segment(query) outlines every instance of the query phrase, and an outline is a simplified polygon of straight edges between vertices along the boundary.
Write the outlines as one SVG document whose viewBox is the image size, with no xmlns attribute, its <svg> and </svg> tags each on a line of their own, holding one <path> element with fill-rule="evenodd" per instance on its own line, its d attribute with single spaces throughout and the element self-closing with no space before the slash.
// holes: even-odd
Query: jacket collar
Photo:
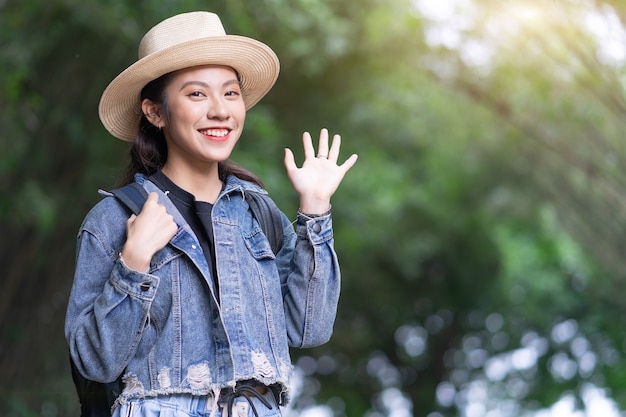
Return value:
<svg viewBox="0 0 626 417">
<path fill-rule="evenodd" d="M 236 192 L 240 192 L 242 195 L 246 192 L 255 192 L 265 194 L 268 192 L 261 187 L 255 184 L 245 180 L 239 178 L 233 175 L 229 175 L 226 181 L 225 186 L 219 196 L 218 199 L 225 195 L 227 195 Z M 146 175 L 139 173 L 135 175 L 135 181 L 143 186 L 147 179 Z"/>
</svg>

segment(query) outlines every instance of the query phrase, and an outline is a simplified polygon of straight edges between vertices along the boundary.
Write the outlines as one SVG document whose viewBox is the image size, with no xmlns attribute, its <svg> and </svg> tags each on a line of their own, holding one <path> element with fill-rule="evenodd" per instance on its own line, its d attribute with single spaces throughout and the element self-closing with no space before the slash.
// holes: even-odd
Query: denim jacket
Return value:
<svg viewBox="0 0 626 417">
<path fill-rule="evenodd" d="M 221 389 L 235 386 L 236 382 L 253 379 L 269 386 L 279 386 L 282 404 L 288 402 L 288 380 L 292 370 L 288 347 L 311 347 L 327 342 L 331 335 L 340 291 L 340 271 L 333 245 L 331 213 L 312 218 L 299 213 L 294 227 L 283 213 L 285 238 L 283 248 L 276 256 L 243 197 L 246 191 L 266 192 L 255 185 L 231 176 L 215 203 L 212 213 L 215 241 L 215 259 L 219 280 L 219 298 L 205 257 L 195 235 L 168 197 L 151 182 L 140 175 L 135 179 L 149 192 L 158 192 L 160 201 L 178 224 L 178 231 L 168 244 L 153 257 L 147 274 L 129 269 L 119 255 L 126 238 L 125 226 L 129 213 L 114 197 L 106 197 L 92 208 L 82 223 L 78 236 L 75 274 L 67 311 L 65 333 L 74 362 L 85 377 L 100 382 L 111 382 L 124 373 L 124 389 L 117 402 L 123 403 L 134 398 L 182 393 L 216 396 Z"/>
</svg>

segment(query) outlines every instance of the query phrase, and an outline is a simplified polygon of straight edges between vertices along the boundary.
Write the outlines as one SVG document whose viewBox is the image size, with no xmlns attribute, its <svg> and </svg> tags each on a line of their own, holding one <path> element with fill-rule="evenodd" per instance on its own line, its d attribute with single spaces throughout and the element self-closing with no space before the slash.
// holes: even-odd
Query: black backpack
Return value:
<svg viewBox="0 0 626 417">
<path fill-rule="evenodd" d="M 116 381 L 104 384 L 89 380 L 80 374 L 70 356 L 70 362 L 72 378 L 75 385 L 81 406 L 81 417 L 110 417 L 112 405 L 121 392 L 123 387 L 121 375 Z M 284 238 L 281 212 L 271 198 L 265 194 L 249 191 L 244 193 L 245 198 L 248 203 L 253 214 L 269 241 L 273 252 L 277 255 L 282 247 Z M 134 214 L 139 214 L 147 197 L 147 191 L 139 184 L 134 182 L 110 192 Z"/>
</svg>

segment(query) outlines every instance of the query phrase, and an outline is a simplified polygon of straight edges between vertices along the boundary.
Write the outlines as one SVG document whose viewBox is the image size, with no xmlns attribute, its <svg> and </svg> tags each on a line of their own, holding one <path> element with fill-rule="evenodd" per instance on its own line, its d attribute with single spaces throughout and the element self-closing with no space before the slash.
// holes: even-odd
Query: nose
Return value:
<svg viewBox="0 0 626 417">
<path fill-rule="evenodd" d="M 209 107 L 207 113 L 207 118 L 212 119 L 223 120 L 229 118 L 229 113 L 228 108 L 221 96 L 214 97 L 210 101 Z"/>
</svg>

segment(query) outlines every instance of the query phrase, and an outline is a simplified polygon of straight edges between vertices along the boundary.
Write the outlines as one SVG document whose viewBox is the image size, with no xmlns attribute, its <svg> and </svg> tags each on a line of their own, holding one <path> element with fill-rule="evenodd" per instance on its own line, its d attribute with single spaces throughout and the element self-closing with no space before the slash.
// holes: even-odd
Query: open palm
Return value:
<svg viewBox="0 0 626 417">
<path fill-rule="evenodd" d="M 331 198 L 339 186 L 348 170 L 356 163 L 358 156 L 354 153 L 342 164 L 338 166 L 338 160 L 341 144 L 341 135 L 334 135 L 332 142 L 329 147 L 329 134 L 327 129 L 322 129 L 320 133 L 317 155 L 314 148 L 310 134 L 306 131 L 303 135 L 304 161 L 302 167 L 298 168 L 293 153 L 290 149 L 285 149 L 285 157 L 284 161 L 288 176 L 295 190 L 300 198 L 300 208 L 303 212 L 312 214 L 325 212 L 329 207 Z"/>
</svg>

